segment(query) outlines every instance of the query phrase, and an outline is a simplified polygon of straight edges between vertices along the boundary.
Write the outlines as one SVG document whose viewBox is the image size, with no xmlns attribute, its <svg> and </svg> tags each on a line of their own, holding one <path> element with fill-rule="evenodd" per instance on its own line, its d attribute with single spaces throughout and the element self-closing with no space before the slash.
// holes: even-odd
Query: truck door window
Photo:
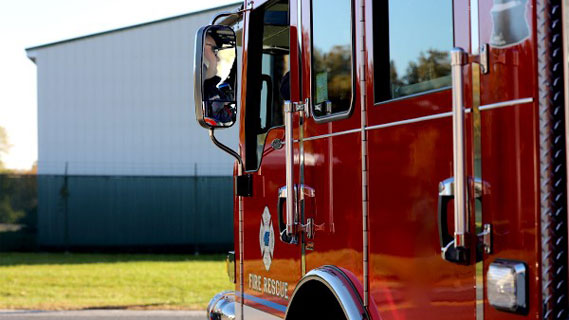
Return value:
<svg viewBox="0 0 569 320">
<path fill-rule="evenodd" d="M 373 1 L 374 75 L 375 103 L 449 87 L 451 83 L 451 74 L 449 50 L 453 47 L 453 27 L 452 2 L 445 0 L 422 1 L 408 0 L 391 0 L 387 1 Z"/>
<path fill-rule="evenodd" d="M 266 133 L 272 128 L 283 125 L 283 112 L 284 100 L 290 100 L 286 92 L 290 86 L 288 82 L 289 60 L 289 10 L 288 1 L 281 0 L 272 2 L 251 12 L 248 33 L 246 92 L 245 127 L 245 166 L 248 171 L 257 170 L 260 165 L 265 144 Z"/>
<path fill-rule="evenodd" d="M 316 120 L 323 119 L 330 120 L 349 116 L 353 98 L 353 85 L 352 6 L 350 0 L 312 0 L 312 95 L 314 116 Z"/>
</svg>

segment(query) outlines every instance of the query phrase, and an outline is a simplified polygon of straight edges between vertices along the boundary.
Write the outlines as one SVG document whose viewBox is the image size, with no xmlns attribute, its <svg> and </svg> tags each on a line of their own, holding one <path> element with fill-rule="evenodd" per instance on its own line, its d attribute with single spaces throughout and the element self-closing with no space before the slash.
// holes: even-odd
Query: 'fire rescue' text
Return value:
<svg viewBox="0 0 569 320">
<path fill-rule="evenodd" d="M 283 298 L 288 300 L 288 283 L 282 281 L 276 280 L 258 275 L 253 274 L 249 274 L 249 288 L 256 291 L 261 292 Z"/>
</svg>

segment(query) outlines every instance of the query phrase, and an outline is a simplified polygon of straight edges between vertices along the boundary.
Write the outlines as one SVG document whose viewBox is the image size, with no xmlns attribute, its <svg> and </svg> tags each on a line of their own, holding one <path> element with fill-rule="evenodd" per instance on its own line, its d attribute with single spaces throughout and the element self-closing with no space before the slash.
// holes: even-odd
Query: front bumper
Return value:
<svg viewBox="0 0 569 320">
<path fill-rule="evenodd" d="M 209 320 L 235 320 L 235 295 L 234 291 L 224 291 L 214 296 L 210 301 L 207 308 L 207 315 Z"/>
</svg>

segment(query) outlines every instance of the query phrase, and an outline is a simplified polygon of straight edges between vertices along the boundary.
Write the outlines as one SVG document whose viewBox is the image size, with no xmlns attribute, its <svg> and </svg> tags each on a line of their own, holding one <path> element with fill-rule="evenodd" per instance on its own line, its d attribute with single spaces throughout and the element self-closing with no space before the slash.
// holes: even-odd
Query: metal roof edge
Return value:
<svg viewBox="0 0 569 320">
<path fill-rule="evenodd" d="M 85 39 L 99 36 L 111 33 L 132 29 L 140 27 L 164 22 L 178 19 L 198 14 L 204 13 L 210 11 L 218 10 L 223 8 L 227 8 L 238 5 L 244 3 L 241 1 L 235 1 L 235 2 L 225 5 L 201 10 L 184 14 L 160 19 L 128 26 L 90 34 L 82 36 L 72 38 L 49 43 L 31 47 L 25 49 L 28 53 L 28 57 L 35 62 L 35 59 L 32 59 L 29 55 L 29 51 L 34 50 L 41 49 L 61 44 Z"/>
<path fill-rule="evenodd" d="M 33 62 L 36 63 L 36 53 L 33 51 L 27 51 L 27 50 L 26 48 L 26 53 L 27 57 Z"/>
</svg>

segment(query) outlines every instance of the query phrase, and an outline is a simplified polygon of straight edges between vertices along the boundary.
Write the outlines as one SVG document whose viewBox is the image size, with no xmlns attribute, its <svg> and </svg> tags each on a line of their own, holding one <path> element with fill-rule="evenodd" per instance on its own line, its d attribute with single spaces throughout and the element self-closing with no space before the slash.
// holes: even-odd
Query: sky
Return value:
<svg viewBox="0 0 569 320">
<path fill-rule="evenodd" d="M 0 126 L 6 129 L 9 142 L 12 146 L 7 155 L 1 155 L 1 159 L 8 169 L 29 170 L 37 159 L 37 97 L 36 68 L 33 62 L 27 58 L 25 48 L 31 47 L 132 25 L 238 2 L 238 0 L 160 0 L 38 0 L 20 1 L 0 0 Z"/>
</svg>

